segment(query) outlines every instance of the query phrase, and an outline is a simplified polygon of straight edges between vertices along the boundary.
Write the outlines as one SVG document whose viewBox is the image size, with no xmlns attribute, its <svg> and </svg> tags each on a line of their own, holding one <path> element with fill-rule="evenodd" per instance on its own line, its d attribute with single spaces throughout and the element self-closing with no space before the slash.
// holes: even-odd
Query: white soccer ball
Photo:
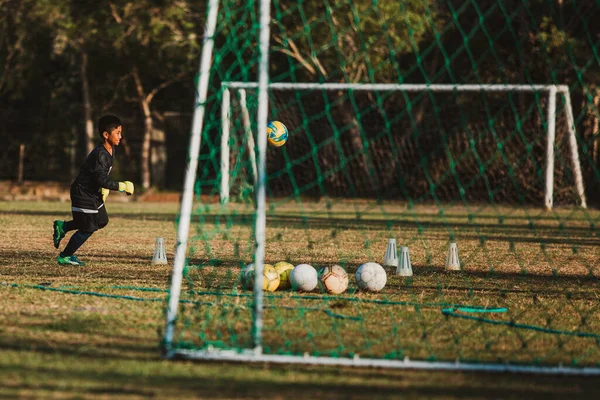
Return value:
<svg viewBox="0 0 600 400">
<path fill-rule="evenodd" d="M 355 276 L 357 284 L 360 289 L 372 292 L 379 292 L 385 286 L 387 279 L 386 272 L 382 266 L 374 262 L 368 262 L 361 265 L 356 272 Z"/>
<path fill-rule="evenodd" d="M 318 277 L 317 272 L 315 268 L 308 264 L 300 264 L 295 266 L 290 275 L 290 282 L 293 290 L 309 292 L 315 289 L 318 283 Z"/>
</svg>

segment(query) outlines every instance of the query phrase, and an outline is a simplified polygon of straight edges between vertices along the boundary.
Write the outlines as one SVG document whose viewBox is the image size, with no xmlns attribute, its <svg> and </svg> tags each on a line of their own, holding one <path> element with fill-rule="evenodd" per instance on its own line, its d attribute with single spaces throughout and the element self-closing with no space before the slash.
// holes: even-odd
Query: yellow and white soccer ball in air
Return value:
<svg viewBox="0 0 600 400">
<path fill-rule="evenodd" d="M 291 287 L 290 278 L 291 271 L 294 269 L 294 265 L 288 262 L 282 261 L 275 264 L 274 267 L 278 273 L 280 278 L 280 281 L 278 289 L 288 289 Z"/>
<path fill-rule="evenodd" d="M 262 289 L 266 291 L 275 291 L 279 287 L 280 281 L 279 274 L 273 266 L 269 264 L 264 264 Z M 249 290 L 253 290 L 254 284 L 255 267 L 252 262 L 242 269 L 242 276 L 241 276 L 243 288 Z"/>
<path fill-rule="evenodd" d="M 319 285 L 323 291 L 325 291 L 330 294 L 341 294 L 347 289 L 348 285 L 348 276 L 344 268 L 339 265 L 335 265 L 331 266 L 327 266 L 319 270 Z"/>
<path fill-rule="evenodd" d="M 290 275 L 290 281 L 292 289 L 298 291 L 302 291 L 309 292 L 315 289 L 318 283 L 318 276 L 317 272 L 314 267 L 308 264 L 300 264 L 295 266 Z"/>
<path fill-rule="evenodd" d="M 385 270 L 381 265 L 374 262 L 368 262 L 361 265 L 357 270 L 355 276 L 358 287 L 362 290 L 373 292 L 378 292 L 383 289 L 387 280 L 387 276 Z"/>
<path fill-rule="evenodd" d="M 275 147 L 281 147 L 287 142 L 288 138 L 288 130 L 286 126 L 282 122 L 278 121 L 270 121 L 267 125 L 267 138 L 269 144 Z"/>
</svg>

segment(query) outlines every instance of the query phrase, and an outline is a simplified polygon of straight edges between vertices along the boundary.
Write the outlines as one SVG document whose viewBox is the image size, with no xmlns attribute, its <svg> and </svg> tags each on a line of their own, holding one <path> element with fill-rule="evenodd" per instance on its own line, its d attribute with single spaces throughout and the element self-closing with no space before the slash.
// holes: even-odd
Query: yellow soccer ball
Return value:
<svg viewBox="0 0 600 400">
<path fill-rule="evenodd" d="M 294 267 L 294 265 L 284 261 L 275 264 L 274 267 L 278 273 L 280 278 L 279 289 L 287 289 L 291 287 L 290 278 L 290 274 Z"/>
<path fill-rule="evenodd" d="M 267 125 L 267 137 L 269 144 L 276 147 L 280 147 L 284 145 L 288 138 L 288 130 L 282 122 L 278 121 L 270 121 Z"/>
<path fill-rule="evenodd" d="M 268 291 L 275 291 L 279 286 L 280 280 L 279 275 L 273 266 L 269 264 L 264 264 L 263 275 L 263 282 L 262 286 L 263 290 Z M 254 264 L 248 264 L 242 271 L 242 276 L 241 276 L 243 288 L 249 290 L 253 290 L 254 286 L 254 279 L 255 269 Z"/>
<path fill-rule="evenodd" d="M 278 272 L 273 266 L 269 264 L 265 264 L 263 274 L 264 278 L 263 279 L 263 290 L 269 291 L 271 292 L 276 291 L 280 284 L 280 277 Z"/>
</svg>

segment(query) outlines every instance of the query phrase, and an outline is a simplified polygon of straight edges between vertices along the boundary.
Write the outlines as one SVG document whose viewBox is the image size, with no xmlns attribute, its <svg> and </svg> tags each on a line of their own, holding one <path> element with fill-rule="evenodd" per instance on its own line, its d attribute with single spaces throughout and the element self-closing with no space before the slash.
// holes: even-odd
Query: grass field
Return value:
<svg viewBox="0 0 600 400">
<path fill-rule="evenodd" d="M 402 279 L 391 275 L 383 294 L 358 293 L 353 282 L 347 293 L 337 297 L 279 292 L 267 298 L 265 344 L 268 353 L 320 351 L 324 354 L 374 356 L 408 356 L 413 359 L 505 361 L 557 365 L 599 365 L 600 303 L 598 286 L 600 213 L 569 210 L 552 211 L 448 207 L 441 214 L 436 206 L 410 209 L 398 204 L 336 203 L 278 204 L 269 209 L 266 261 L 308 262 L 318 266 L 341 262 L 352 273 L 361 262 L 382 260 L 388 236 L 397 238 L 399 245 L 409 245 L 415 277 Z M 83 268 L 58 267 L 51 241 L 52 219 L 69 217 L 69 204 L 46 202 L 0 202 L 1 253 L 0 259 L 0 397 L 57 398 L 386 398 L 398 397 L 447 398 L 594 398 L 600 378 L 449 372 L 441 372 L 211 363 L 176 362 L 161 360 L 159 348 L 163 327 L 164 302 L 171 266 L 151 266 L 155 237 L 166 238 L 168 260 L 172 261 L 177 203 L 109 203 L 110 226 L 94 235 L 78 254 L 89 264 Z M 238 269 L 251 259 L 252 216 L 247 205 L 233 205 L 225 210 L 213 205 L 198 205 L 193 232 L 191 264 L 186 273 L 183 299 L 197 302 L 182 306 L 190 326 L 180 325 L 178 340 L 183 345 L 246 346 L 249 342 L 248 316 L 251 299 L 238 285 Z M 496 325 L 441 314 L 443 306 L 460 305 L 507 308 L 504 313 L 475 316 L 513 324 Z M 445 251 L 450 240 L 458 241 L 463 272 L 444 272 Z"/>
</svg>

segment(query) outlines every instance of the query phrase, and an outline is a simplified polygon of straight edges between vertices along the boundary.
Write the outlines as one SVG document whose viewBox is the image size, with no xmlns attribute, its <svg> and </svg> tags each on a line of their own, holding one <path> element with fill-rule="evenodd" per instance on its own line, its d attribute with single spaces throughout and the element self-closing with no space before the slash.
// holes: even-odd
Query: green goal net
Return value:
<svg viewBox="0 0 600 400">
<path fill-rule="evenodd" d="M 339 0 L 287 2 L 212 0 L 208 6 L 206 35 L 198 80 L 198 90 L 167 318 L 164 345 L 168 357 L 394 367 L 600 373 L 600 260 L 598 140 L 600 58 L 598 48 L 600 10 L 594 2 L 515 1 L 405 1 Z M 282 147 L 268 146 L 266 121 L 281 121 L 288 129 L 288 140 Z M 272 275 L 271 265 L 290 265 Z"/>
</svg>

